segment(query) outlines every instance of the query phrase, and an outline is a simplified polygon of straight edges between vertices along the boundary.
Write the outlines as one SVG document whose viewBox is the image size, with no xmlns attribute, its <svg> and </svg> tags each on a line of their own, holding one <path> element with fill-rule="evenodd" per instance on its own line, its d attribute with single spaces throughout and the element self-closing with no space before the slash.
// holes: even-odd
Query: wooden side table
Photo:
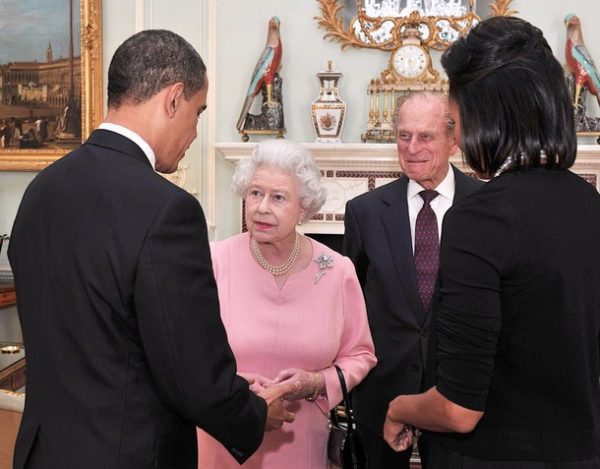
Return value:
<svg viewBox="0 0 600 469">
<path fill-rule="evenodd" d="M 25 386 L 26 377 L 25 356 L 25 351 L 23 344 L 15 343 L 0 343 L 0 389 L 16 391 Z"/>
<path fill-rule="evenodd" d="M 0 343 L 0 389 L 16 391 L 25 385 L 25 351 L 22 343 Z M 13 279 L 2 276 L 0 279 L 0 308 L 8 307 L 16 304 L 16 297 L 14 283 Z"/>
<path fill-rule="evenodd" d="M 16 304 L 16 297 L 14 284 L 13 280 L 8 280 L 0 279 L 0 308 L 10 306 Z"/>
</svg>

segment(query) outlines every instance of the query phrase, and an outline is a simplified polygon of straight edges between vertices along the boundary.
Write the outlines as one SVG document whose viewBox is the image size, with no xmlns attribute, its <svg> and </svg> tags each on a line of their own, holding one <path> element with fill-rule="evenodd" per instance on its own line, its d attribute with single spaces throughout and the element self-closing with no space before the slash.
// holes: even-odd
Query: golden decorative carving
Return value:
<svg viewBox="0 0 600 469">
<path fill-rule="evenodd" d="M 345 30 L 342 19 L 337 14 L 343 9 L 343 5 L 338 5 L 337 0 L 318 0 L 319 2 L 323 17 L 314 17 L 318 22 L 320 27 L 330 31 L 323 36 L 327 39 L 332 39 L 342 43 L 342 49 L 349 47 L 375 47 L 373 46 L 365 45 L 364 43 L 356 38 L 351 30 Z"/>
<path fill-rule="evenodd" d="M 391 16 L 369 17 L 361 6 L 362 0 L 357 0 L 357 14 L 345 28 L 339 12 L 344 8 L 335 0 L 318 0 L 322 15 L 315 18 L 321 28 L 328 31 L 324 37 L 341 43 L 341 47 L 371 48 L 383 50 L 395 50 L 401 43 L 402 35 L 405 29 L 411 25 L 418 24 L 421 32 L 421 39 L 424 46 L 442 51 L 452 42 L 444 37 L 444 33 L 449 31 L 459 35 L 464 35 L 479 18 L 472 10 L 473 0 L 469 0 L 469 9 L 463 16 L 421 16 L 418 11 L 413 11 L 409 16 Z M 386 38 L 376 38 L 375 33 L 385 30 Z M 497 0 L 497 2 L 504 3 L 508 0 Z M 352 25 L 361 26 L 357 28 Z"/>
<path fill-rule="evenodd" d="M 369 115 L 366 132 L 361 135 L 361 142 L 391 143 L 395 142 L 395 136 L 393 123 L 395 111 L 395 106 L 398 98 L 412 91 L 419 91 L 423 90 L 447 92 L 448 88 L 448 84 L 446 80 L 438 77 L 429 79 L 425 81 L 414 82 L 402 81 L 398 80 L 394 77 L 390 78 L 384 71 L 379 79 L 372 79 L 367 88 L 367 93 L 369 97 Z"/>
<path fill-rule="evenodd" d="M 489 7 L 492 11 L 492 16 L 511 16 L 519 12 L 515 10 L 512 10 L 508 8 L 512 0 L 496 0 L 496 2 L 489 5 Z"/>
<path fill-rule="evenodd" d="M 337 0 L 318 0 L 322 16 L 315 17 L 320 27 L 327 31 L 324 37 L 341 43 L 342 50 L 347 47 L 366 48 L 385 50 L 394 50 L 401 44 L 402 34 L 406 27 L 415 23 L 419 24 L 419 29 L 424 33 L 421 38 L 423 45 L 429 48 L 439 50 L 445 50 L 452 41 L 444 38 L 443 31 L 453 31 L 463 36 L 479 18 L 473 10 L 474 0 L 468 0 L 469 8 L 463 16 L 421 16 L 416 10 L 407 16 L 392 16 L 368 17 L 362 6 L 362 0 L 357 0 L 357 14 L 346 27 L 339 12 L 344 8 Z M 495 16 L 509 16 L 518 12 L 508 8 L 512 0 L 496 0 L 488 5 Z M 374 36 L 374 31 L 379 31 L 387 23 L 389 27 L 388 37 L 378 41 Z M 363 37 L 352 26 L 356 24 L 360 26 Z"/>
<path fill-rule="evenodd" d="M 348 47 L 378 49 L 391 52 L 387 67 L 377 79 L 373 79 L 366 88 L 369 99 L 369 114 L 366 132 L 361 135 L 362 142 L 372 141 L 383 143 L 394 141 L 393 120 L 397 98 L 411 90 L 430 90 L 445 91 L 449 88 L 447 82 L 433 66 L 430 50 L 444 51 L 459 37 L 464 36 L 480 19 L 474 11 L 474 0 L 469 0 L 455 10 L 459 14 L 452 16 L 446 9 L 445 16 L 429 16 L 415 10 L 406 15 L 388 16 L 368 16 L 379 12 L 363 8 L 365 0 L 356 0 L 357 14 L 351 19 L 349 24 L 345 26 L 341 16 L 342 5 L 336 0 L 319 0 L 322 17 L 315 17 L 320 27 L 327 31 L 324 37 L 341 43 L 342 50 Z M 512 0 L 497 0 L 489 5 L 495 16 L 508 16 L 517 12 L 508 8 Z"/>
<path fill-rule="evenodd" d="M 81 141 L 85 140 L 93 129 L 101 122 L 103 115 L 102 55 L 102 0 L 80 0 L 81 87 Z M 10 149 L 2 148 L 0 152 L 0 171 L 40 171 L 67 153 L 71 149 L 51 149 L 47 148 L 37 149 Z"/>
<path fill-rule="evenodd" d="M 83 74 L 82 75 L 83 82 L 82 91 L 83 95 L 82 118 L 82 135 L 85 140 L 92 130 L 100 124 L 103 116 L 103 111 L 102 56 L 102 33 L 101 0 L 81 0 L 81 33 Z"/>
<path fill-rule="evenodd" d="M 187 177 L 187 172 L 190 166 L 180 161 L 177 169 L 175 172 L 168 174 L 162 173 L 158 173 L 160 174 L 172 183 L 182 188 L 184 187 Z"/>
</svg>

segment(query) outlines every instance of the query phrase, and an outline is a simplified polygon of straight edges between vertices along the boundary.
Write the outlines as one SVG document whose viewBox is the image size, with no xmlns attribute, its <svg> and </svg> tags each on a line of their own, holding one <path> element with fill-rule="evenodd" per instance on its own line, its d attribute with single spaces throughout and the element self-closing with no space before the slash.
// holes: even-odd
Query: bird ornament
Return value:
<svg viewBox="0 0 600 469">
<path fill-rule="evenodd" d="M 282 55 L 282 46 L 280 36 L 280 21 L 278 17 L 274 16 L 269 21 L 267 39 L 264 49 L 253 71 L 242 110 L 237 123 L 237 127 L 238 131 L 242 131 L 249 111 L 256 96 L 260 92 L 263 85 L 266 85 L 267 96 L 266 101 L 263 105 L 271 106 L 276 103 L 273 99 L 273 84 L 276 74 L 280 67 Z"/>
<path fill-rule="evenodd" d="M 600 76 L 591 55 L 584 42 L 582 33 L 580 19 L 575 15 L 570 13 L 566 15 L 564 22 L 567 28 L 567 39 L 565 49 L 565 58 L 574 75 L 575 88 L 574 105 L 576 108 L 578 103 L 580 94 L 583 87 L 587 88 L 591 94 L 595 96 L 600 106 Z"/>
</svg>

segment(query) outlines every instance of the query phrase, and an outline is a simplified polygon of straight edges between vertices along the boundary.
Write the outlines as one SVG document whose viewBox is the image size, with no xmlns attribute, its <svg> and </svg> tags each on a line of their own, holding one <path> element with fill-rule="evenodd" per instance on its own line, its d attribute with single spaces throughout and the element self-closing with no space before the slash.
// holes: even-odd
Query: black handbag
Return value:
<svg viewBox="0 0 600 469">
<path fill-rule="evenodd" d="M 330 461 L 335 465 L 342 469 L 366 469 L 366 456 L 361 438 L 357 431 L 350 400 L 347 390 L 344 377 L 340 368 L 336 364 L 335 367 L 340 381 L 343 398 L 343 405 L 338 406 L 330 412 L 330 433 L 328 443 L 328 456 Z"/>
</svg>

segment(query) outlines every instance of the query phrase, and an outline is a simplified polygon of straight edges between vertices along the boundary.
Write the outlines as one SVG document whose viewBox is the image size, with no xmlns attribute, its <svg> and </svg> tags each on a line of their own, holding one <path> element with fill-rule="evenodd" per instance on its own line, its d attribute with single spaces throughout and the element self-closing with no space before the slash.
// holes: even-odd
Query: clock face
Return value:
<svg viewBox="0 0 600 469">
<path fill-rule="evenodd" d="M 401 77 L 411 79 L 417 78 L 424 74 L 427 69 L 429 61 L 429 57 L 427 53 L 422 47 L 412 44 L 402 46 L 393 53 L 392 60 L 392 65 L 396 73 Z"/>
</svg>

